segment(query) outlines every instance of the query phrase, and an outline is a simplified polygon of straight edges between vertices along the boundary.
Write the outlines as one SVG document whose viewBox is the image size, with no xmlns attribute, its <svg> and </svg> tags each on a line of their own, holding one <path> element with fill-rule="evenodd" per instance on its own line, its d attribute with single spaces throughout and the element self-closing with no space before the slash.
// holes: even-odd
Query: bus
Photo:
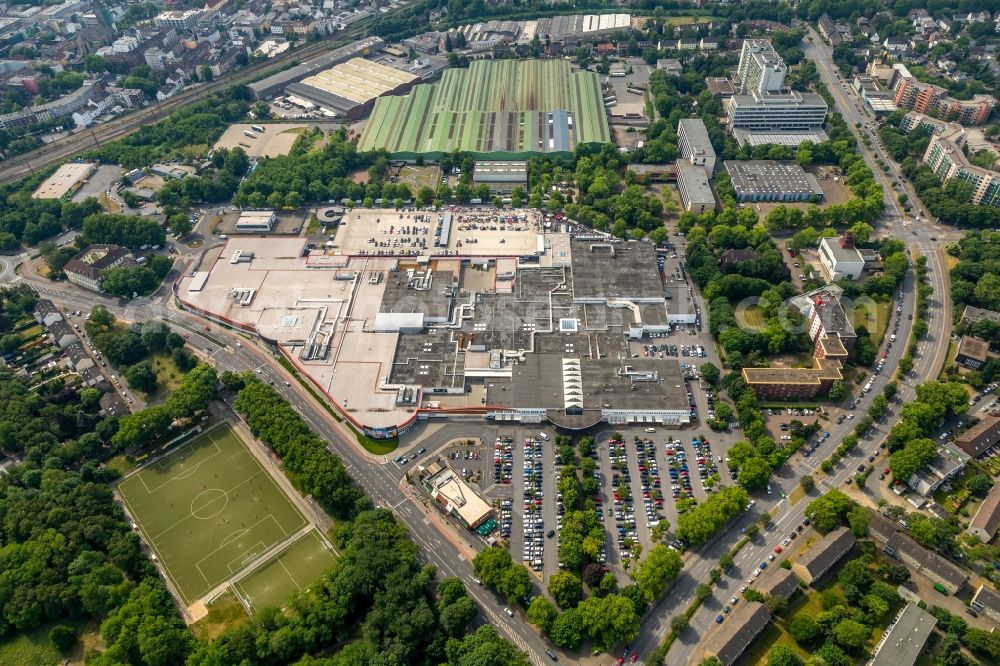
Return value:
<svg viewBox="0 0 1000 666">
<path fill-rule="evenodd" d="M 243 133 L 246 137 L 254 139 L 256 138 L 256 134 L 254 132 L 248 131 L 244 131 Z"/>
<path fill-rule="evenodd" d="M 261 126 L 257 125 L 251 125 L 251 129 L 256 132 L 262 133 L 265 132 L 265 128 Z"/>
</svg>

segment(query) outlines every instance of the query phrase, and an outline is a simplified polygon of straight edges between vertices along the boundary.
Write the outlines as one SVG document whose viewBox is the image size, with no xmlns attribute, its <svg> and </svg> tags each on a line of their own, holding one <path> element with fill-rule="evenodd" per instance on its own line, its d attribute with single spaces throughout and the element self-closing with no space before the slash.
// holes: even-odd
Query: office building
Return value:
<svg viewBox="0 0 1000 666">
<path fill-rule="evenodd" d="M 713 176 L 716 165 L 716 155 L 704 123 L 701 119 L 693 118 L 679 120 L 677 131 L 678 137 L 678 145 L 681 152 L 681 157 L 693 165 L 703 167 L 709 177 Z"/>
<path fill-rule="evenodd" d="M 822 237 L 818 247 L 818 253 L 822 264 L 832 282 L 842 279 L 858 280 L 864 269 L 865 262 L 861 253 L 855 246 L 853 237 L 849 232 L 840 237 Z"/>
<path fill-rule="evenodd" d="M 133 257 L 129 249 L 119 246 L 102 244 L 89 246 L 67 262 L 63 270 L 69 282 L 93 291 L 101 291 L 100 282 L 100 275 L 103 270 L 115 267 L 132 265 Z"/>
<path fill-rule="evenodd" d="M 276 216 L 274 211 L 266 210 L 256 210 L 254 211 L 242 211 L 235 225 L 237 231 L 248 232 L 271 232 L 276 221 Z"/>
<path fill-rule="evenodd" d="M 764 95 L 758 93 L 733 95 L 728 102 L 727 111 L 730 127 L 751 130 L 757 132 L 796 131 L 808 131 L 823 126 L 829 107 L 820 95 L 813 93 L 790 92 Z"/>
<path fill-rule="evenodd" d="M 715 199 L 705 169 L 700 166 L 695 166 L 684 160 L 678 160 L 676 164 L 677 170 L 677 184 L 683 207 L 686 211 L 699 213 L 715 210 Z"/>
<path fill-rule="evenodd" d="M 937 621 L 935 617 L 912 602 L 906 605 L 887 628 L 882 638 L 875 648 L 867 666 L 913 666 L 919 657 L 928 638 L 933 631 Z"/>
</svg>

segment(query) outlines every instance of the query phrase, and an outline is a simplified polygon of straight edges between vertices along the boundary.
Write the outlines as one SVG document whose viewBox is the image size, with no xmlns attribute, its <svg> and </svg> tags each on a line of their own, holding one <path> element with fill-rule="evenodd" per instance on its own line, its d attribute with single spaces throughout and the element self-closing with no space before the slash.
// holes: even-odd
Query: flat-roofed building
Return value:
<svg viewBox="0 0 1000 666">
<path fill-rule="evenodd" d="M 764 95 L 758 93 L 752 94 L 733 94 L 727 103 L 727 112 L 730 128 L 740 128 L 755 131 L 810 131 L 822 127 L 828 112 L 828 105 L 820 95 L 814 93 L 790 91 Z"/>
<path fill-rule="evenodd" d="M 351 43 L 333 50 L 303 63 L 251 83 L 247 86 L 254 98 L 258 100 L 270 98 L 283 89 L 289 84 L 303 80 L 309 76 L 355 57 L 365 56 L 376 52 L 385 46 L 385 42 L 379 37 L 371 36 Z"/>
<path fill-rule="evenodd" d="M 703 167 L 710 178 L 714 174 L 716 165 L 716 154 L 713 147 L 704 122 L 698 118 L 686 118 L 679 121 L 677 130 L 678 136 L 678 145 L 683 159 L 693 165 Z"/>
<path fill-rule="evenodd" d="M 636 175 L 644 182 L 676 182 L 677 178 L 677 169 L 676 162 L 665 164 L 646 164 L 634 163 L 627 166 L 628 171 Z"/>
<path fill-rule="evenodd" d="M 832 282 L 844 279 L 856 280 L 860 278 L 865 266 L 865 262 L 861 253 L 854 245 L 854 241 L 850 234 L 845 234 L 840 237 L 822 237 L 819 243 L 818 252 L 821 263 L 826 270 Z"/>
<path fill-rule="evenodd" d="M 758 602 L 750 601 L 736 607 L 726 620 L 707 636 L 703 648 L 702 658 L 716 657 L 725 666 L 730 666 L 735 663 L 760 633 L 764 631 L 770 622 L 771 616 L 770 609 Z"/>
<path fill-rule="evenodd" d="M 745 39 L 742 45 L 738 69 L 739 78 L 741 82 L 741 91 L 745 93 L 755 92 L 778 93 L 783 89 L 787 67 L 768 39 Z"/>
<path fill-rule="evenodd" d="M 705 81 L 708 89 L 713 95 L 717 95 L 723 100 L 729 100 L 735 93 L 735 89 L 731 81 L 725 77 L 707 77 Z"/>
<path fill-rule="evenodd" d="M 978 370 L 986 364 L 989 348 L 989 343 L 984 340 L 973 336 L 965 335 L 960 340 L 955 360 L 956 364 L 960 365 L 973 370 Z"/>
<path fill-rule="evenodd" d="M 991 448 L 1000 444 L 1000 417 L 990 415 L 985 417 L 978 423 L 956 437 L 955 445 L 972 457 L 978 457 Z"/>
<path fill-rule="evenodd" d="M 856 540 L 852 532 L 843 526 L 831 531 L 820 540 L 814 544 L 792 564 L 792 571 L 801 579 L 808 584 L 814 583 L 833 568 L 851 549 L 855 545 Z"/>
<path fill-rule="evenodd" d="M 353 119 L 360 117 L 371 110 L 377 98 L 388 95 L 403 95 L 421 79 L 418 75 L 377 62 L 356 57 L 286 86 L 286 91 L 332 111 L 340 116 Z"/>
<path fill-rule="evenodd" d="M 873 655 L 867 666 L 914 666 L 936 624 L 936 618 L 916 604 L 911 602 L 904 607 L 889 626 L 873 652 Z"/>
<path fill-rule="evenodd" d="M 966 530 L 967 533 L 976 536 L 982 543 L 987 543 L 992 540 L 1000 523 L 1000 483 L 995 483 L 990 492 L 981 504 Z"/>
<path fill-rule="evenodd" d="M 269 232 L 272 230 L 276 220 L 276 215 L 274 211 L 268 210 L 256 210 L 254 211 L 242 211 L 235 225 L 237 231 L 250 232 Z"/>
<path fill-rule="evenodd" d="M 442 510 L 456 518 L 468 529 L 474 529 L 486 522 L 493 516 L 492 507 L 482 498 L 463 480 L 458 472 L 440 461 L 435 461 L 422 470 L 421 483 Z"/>
<path fill-rule="evenodd" d="M 985 615 L 996 622 L 1000 622 L 1000 594 L 983 584 L 981 584 L 972 598 L 969 606 L 977 612 Z"/>
<path fill-rule="evenodd" d="M 822 199 L 823 193 L 815 176 L 807 172 L 795 163 L 766 160 L 728 160 L 723 163 L 739 202 L 778 202 L 817 201 Z"/>
<path fill-rule="evenodd" d="M 519 187 L 526 188 L 528 180 L 528 169 L 526 161 L 517 160 L 515 161 L 476 161 L 473 176 L 473 184 L 485 184 L 489 186 L 491 191 L 496 194 L 510 194 L 514 188 Z"/>
<path fill-rule="evenodd" d="M 776 367 L 756 368 L 743 368 L 742 375 L 745 383 L 752 388 L 758 397 L 764 399 L 802 399 L 811 398 L 828 392 L 833 382 L 843 379 L 841 359 L 831 353 L 831 357 L 815 358 L 813 367 L 809 368 Z M 847 353 L 841 342 L 838 350 L 843 350 L 842 356 L 846 359 Z"/>
<path fill-rule="evenodd" d="M 684 160 L 676 161 L 678 191 L 680 195 L 683 208 L 687 211 L 698 213 L 715 210 L 716 204 L 713 192 L 709 182 L 707 173 L 705 168 L 701 166 L 696 166 Z"/>
<path fill-rule="evenodd" d="M 996 321 L 1000 321 L 1000 312 L 979 308 L 972 306 L 966 306 L 963 311 L 960 324 L 965 325 L 969 325 L 983 320 Z"/>
<path fill-rule="evenodd" d="M 39 199 L 62 199 L 70 196 L 77 191 L 96 170 L 96 164 L 87 162 L 73 162 L 62 165 L 33 192 L 32 198 Z"/>
</svg>

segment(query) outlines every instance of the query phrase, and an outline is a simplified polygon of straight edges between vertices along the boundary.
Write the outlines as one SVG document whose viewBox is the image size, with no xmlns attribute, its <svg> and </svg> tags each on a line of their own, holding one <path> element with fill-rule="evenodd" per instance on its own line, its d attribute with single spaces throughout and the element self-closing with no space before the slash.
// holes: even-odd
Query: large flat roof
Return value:
<svg viewBox="0 0 1000 666">
<path fill-rule="evenodd" d="M 738 194 L 747 193 L 761 194 L 780 193 L 801 193 L 822 196 L 822 191 L 815 177 L 794 163 L 768 160 L 725 160 L 724 165 L 731 178 L 732 185 Z"/>
<path fill-rule="evenodd" d="M 31 198 L 42 199 L 59 199 L 71 192 L 79 185 L 86 181 L 96 167 L 93 163 L 80 163 L 74 162 L 62 165 L 34 191 Z"/>
<path fill-rule="evenodd" d="M 595 73 L 583 71 L 572 72 L 568 60 L 478 60 L 466 69 L 448 69 L 439 83 L 415 86 L 406 96 L 379 97 L 359 141 L 359 150 L 385 149 L 391 154 L 403 157 L 426 155 L 434 156 L 459 150 L 471 152 L 478 157 L 521 159 L 536 153 L 570 153 L 577 145 L 611 142 L 599 79 Z"/>
<path fill-rule="evenodd" d="M 629 300 L 637 302 L 662 301 L 664 297 L 656 263 L 655 250 L 652 244 L 643 242 L 610 243 L 599 241 L 588 241 L 575 239 L 571 242 L 573 262 L 574 298 L 578 301 L 616 299 Z"/>
</svg>

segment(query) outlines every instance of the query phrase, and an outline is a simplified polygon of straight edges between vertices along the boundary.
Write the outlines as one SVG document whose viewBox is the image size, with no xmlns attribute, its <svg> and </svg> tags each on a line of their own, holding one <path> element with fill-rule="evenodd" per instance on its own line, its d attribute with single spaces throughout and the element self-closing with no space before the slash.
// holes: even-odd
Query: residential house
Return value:
<svg viewBox="0 0 1000 666">
<path fill-rule="evenodd" d="M 758 602 L 747 602 L 737 606 L 724 623 L 720 625 L 705 640 L 702 659 L 715 657 L 725 666 L 732 666 L 762 631 L 768 626 L 771 616 L 770 609 Z"/>
<path fill-rule="evenodd" d="M 70 282 L 84 288 L 100 292 L 100 275 L 101 271 L 109 268 L 121 266 L 130 266 L 133 262 L 133 256 L 127 248 L 115 245 L 90 245 L 66 263 L 63 270 Z"/>
<path fill-rule="evenodd" d="M 942 556 L 923 547 L 907 535 L 899 531 L 895 524 L 876 513 L 869 522 L 869 534 L 885 553 L 900 561 L 914 572 L 920 574 L 935 584 L 940 584 L 951 594 L 955 594 L 964 587 L 967 577 L 965 573 Z"/>
<path fill-rule="evenodd" d="M 819 541 L 814 544 L 792 564 L 792 571 L 801 579 L 808 584 L 813 584 L 829 571 L 849 552 L 856 542 L 854 535 L 850 530 L 844 527 L 840 527 L 831 531 Z"/>
<path fill-rule="evenodd" d="M 959 365 L 974 370 L 978 370 L 986 364 L 990 344 L 986 341 L 976 337 L 965 335 L 960 339 L 955 361 Z"/>
<path fill-rule="evenodd" d="M 913 666 L 921 655 L 924 647 L 937 622 L 935 616 L 919 607 L 918 604 L 910 602 L 896 616 L 873 651 L 872 657 L 867 666 Z"/>
<path fill-rule="evenodd" d="M 46 327 L 50 326 L 53 322 L 63 321 L 63 315 L 51 300 L 47 299 L 41 299 L 37 301 L 34 316 L 37 322 Z"/>
<path fill-rule="evenodd" d="M 780 567 L 775 567 L 763 575 L 762 575 L 758 582 L 756 589 L 763 594 L 773 597 L 780 596 L 789 600 L 799 587 L 799 582 L 795 575 L 790 570 Z"/>
<path fill-rule="evenodd" d="M 66 321 L 61 320 L 54 322 L 47 327 L 48 333 L 52 340 L 59 348 L 64 350 L 74 344 L 78 343 L 78 338 L 74 330 Z"/>
<path fill-rule="evenodd" d="M 1000 416 L 988 415 L 967 430 L 956 437 L 955 445 L 972 457 L 977 458 L 994 446 L 1000 445 Z"/>
<path fill-rule="evenodd" d="M 974 595 L 969 605 L 973 610 L 990 618 L 995 622 L 1000 622 L 1000 594 L 983 584 L 981 584 Z"/>
<path fill-rule="evenodd" d="M 938 454 L 926 470 L 911 475 L 907 482 L 908 486 L 915 492 L 924 497 L 929 497 L 939 488 L 964 471 L 970 456 L 953 444 L 946 442 L 938 447 Z"/>
<path fill-rule="evenodd" d="M 995 535 L 1000 522 L 1000 483 L 995 483 L 990 492 L 981 504 L 966 530 L 968 534 L 975 536 L 983 543 L 989 543 Z"/>
</svg>

